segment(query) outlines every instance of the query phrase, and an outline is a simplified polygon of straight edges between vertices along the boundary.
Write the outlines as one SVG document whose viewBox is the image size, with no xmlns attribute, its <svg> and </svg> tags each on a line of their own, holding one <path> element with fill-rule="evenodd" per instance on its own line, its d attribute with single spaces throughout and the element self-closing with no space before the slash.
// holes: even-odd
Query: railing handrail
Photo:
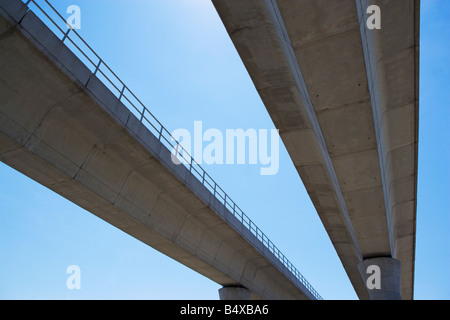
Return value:
<svg viewBox="0 0 450 320">
<path fill-rule="evenodd" d="M 67 31 L 63 30 L 35 0 L 22 0 L 27 6 L 32 3 L 52 22 L 63 35 L 62 42 L 67 40 L 71 42 L 86 59 L 91 63 L 94 68 L 94 76 L 99 72 L 113 87 L 118 92 L 118 98 L 130 111 L 134 112 L 131 108 L 125 105 L 124 99 L 130 104 L 140 116 L 140 121 L 151 131 L 152 128 L 156 131 L 159 141 L 167 147 L 167 142 L 173 150 L 177 150 L 177 157 L 181 156 L 185 163 L 181 162 L 209 191 L 213 193 L 215 198 L 219 200 L 261 243 L 294 275 L 297 280 L 305 286 L 316 299 L 322 300 L 321 296 L 317 292 L 297 269 L 261 230 L 253 222 L 215 181 L 183 147 L 125 84 L 89 45 L 79 34 L 77 31 L 69 26 L 63 16 L 52 6 L 48 0 L 43 0 L 58 16 L 67 25 Z M 96 64 L 79 46 L 71 36 L 71 34 L 75 34 L 80 41 L 85 45 L 98 61 Z M 121 85 L 120 89 L 102 70 L 102 65 L 108 70 Z M 141 108 L 138 107 L 129 100 L 134 98 Z M 171 139 L 177 144 L 172 145 Z M 178 150 L 183 151 L 182 156 Z M 150 129 L 146 123 L 151 126 Z"/>
</svg>

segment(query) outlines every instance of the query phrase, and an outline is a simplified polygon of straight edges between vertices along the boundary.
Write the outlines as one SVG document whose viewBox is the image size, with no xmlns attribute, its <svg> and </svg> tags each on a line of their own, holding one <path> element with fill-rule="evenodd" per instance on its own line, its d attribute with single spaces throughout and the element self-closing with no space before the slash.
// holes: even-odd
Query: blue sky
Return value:
<svg viewBox="0 0 450 320">
<path fill-rule="evenodd" d="M 193 129 L 194 120 L 202 120 L 204 128 L 239 128 L 273 129 L 273 125 L 239 57 L 211 3 L 207 0 L 96 0 L 61 0 L 56 4 L 62 14 L 71 3 L 81 7 L 82 27 L 79 32 L 166 127 L 170 131 L 180 128 Z M 218 299 L 218 285 L 127 235 L 5 165 L 0 163 L 0 288 L 0 299 Z M 448 25 L 450 2 L 446 0 L 422 0 L 419 170 L 415 286 L 415 299 L 450 299 L 449 203 L 450 159 L 449 144 L 450 96 L 450 33 Z M 280 144 L 280 170 L 276 176 L 261 176 L 256 165 L 203 165 L 207 171 L 282 251 L 325 299 L 357 299 L 354 291 L 324 229 L 282 144 Z M 77 264 L 81 270 L 81 290 L 68 290 L 66 286 L 66 267 Z"/>
</svg>

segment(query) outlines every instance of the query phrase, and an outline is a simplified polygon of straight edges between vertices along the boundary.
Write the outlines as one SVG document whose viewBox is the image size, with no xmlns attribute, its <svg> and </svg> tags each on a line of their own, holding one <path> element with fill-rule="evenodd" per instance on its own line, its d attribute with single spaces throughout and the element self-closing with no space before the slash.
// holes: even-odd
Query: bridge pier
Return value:
<svg viewBox="0 0 450 320">
<path fill-rule="evenodd" d="M 371 300 L 401 300 L 401 265 L 400 260 L 387 257 L 380 257 L 363 260 L 358 265 L 359 271 L 367 287 Z"/>
<path fill-rule="evenodd" d="M 251 293 L 248 289 L 242 286 L 224 286 L 223 288 L 219 289 L 219 294 L 220 300 L 249 300 Z"/>
</svg>

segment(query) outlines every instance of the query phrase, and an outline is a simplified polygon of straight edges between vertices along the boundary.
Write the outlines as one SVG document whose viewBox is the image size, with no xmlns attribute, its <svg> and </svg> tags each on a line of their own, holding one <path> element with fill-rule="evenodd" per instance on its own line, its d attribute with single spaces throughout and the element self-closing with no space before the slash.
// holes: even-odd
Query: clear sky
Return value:
<svg viewBox="0 0 450 320">
<path fill-rule="evenodd" d="M 58 0 L 57 7 L 63 15 L 68 5 L 77 4 L 81 9 L 81 34 L 86 40 L 170 131 L 181 128 L 192 130 L 194 121 L 202 119 L 204 128 L 231 129 L 273 129 L 273 125 L 234 47 L 210 1 L 206 0 Z M 218 299 L 218 285 L 120 231 L 0 162 L 0 299 Z M 421 35 L 420 132 L 415 287 L 415 299 L 450 299 L 450 293 L 450 214 L 449 126 L 450 118 L 450 30 L 449 26 L 450 0 L 422 0 Z M 325 299 L 357 299 L 354 291 L 293 165 L 281 143 L 279 173 L 273 176 L 261 176 L 256 165 L 203 165 L 207 171 L 282 251 Z M 68 290 L 66 267 L 77 264 L 81 271 L 81 290 Z"/>
</svg>

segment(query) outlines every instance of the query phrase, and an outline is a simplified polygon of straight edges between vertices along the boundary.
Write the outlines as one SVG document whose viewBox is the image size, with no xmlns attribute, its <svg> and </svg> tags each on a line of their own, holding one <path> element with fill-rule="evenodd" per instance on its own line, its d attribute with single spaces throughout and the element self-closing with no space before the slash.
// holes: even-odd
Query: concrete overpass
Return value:
<svg viewBox="0 0 450 320">
<path fill-rule="evenodd" d="M 419 34 L 419 0 L 212 0 L 275 125 L 279 130 L 283 141 L 337 252 L 359 298 L 364 299 L 412 299 L 414 288 L 418 130 Z M 370 265 L 380 266 L 382 288 L 374 290 L 366 286 Z M 380 23 L 381 29 L 373 29 L 374 22 Z M 373 11 L 370 5 L 377 5 L 380 11 Z"/>
<path fill-rule="evenodd" d="M 189 159 L 186 165 L 173 164 L 170 151 L 175 144 L 170 138 L 170 134 L 93 50 L 72 30 L 68 29 L 63 18 L 52 27 L 61 33 L 56 35 L 21 0 L 0 0 L 0 160 L 29 177 L 130 235 L 221 285 L 220 297 L 224 299 L 321 299 L 319 295 L 298 271 L 267 237 L 242 211 L 203 169 Z M 76 54 L 67 47 L 66 43 L 86 46 L 89 50 Z"/>
</svg>

